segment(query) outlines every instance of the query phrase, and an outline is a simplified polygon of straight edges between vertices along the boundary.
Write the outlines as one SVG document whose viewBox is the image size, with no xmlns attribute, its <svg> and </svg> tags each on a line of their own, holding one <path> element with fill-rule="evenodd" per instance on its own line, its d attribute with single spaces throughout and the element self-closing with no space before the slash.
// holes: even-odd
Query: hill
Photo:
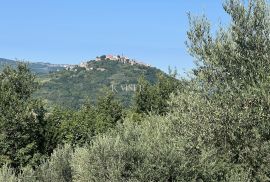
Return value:
<svg viewBox="0 0 270 182">
<path fill-rule="evenodd" d="M 116 93 L 116 97 L 121 100 L 124 105 L 126 106 L 130 105 L 135 89 L 139 87 L 137 83 L 138 78 L 143 74 L 150 83 L 154 83 L 158 80 L 156 76 L 158 73 L 165 74 L 160 70 L 151 66 L 135 62 L 123 62 L 119 60 L 113 60 L 107 59 L 105 60 L 94 60 L 71 66 L 62 71 L 52 73 L 45 75 L 41 75 L 39 79 L 42 84 L 41 89 L 36 94 L 36 96 L 45 99 L 49 106 L 55 104 L 71 108 L 77 108 L 84 103 L 87 98 L 93 101 L 102 93 L 101 90 L 105 88 L 112 90 Z"/>
<path fill-rule="evenodd" d="M 157 73 L 165 74 L 160 70 L 151 66 L 141 62 L 121 56 L 104 55 L 96 58 L 96 60 L 87 61 L 77 65 L 66 65 L 54 64 L 39 62 L 27 62 L 27 63 L 32 71 L 37 74 L 38 80 L 41 84 L 40 89 L 35 94 L 35 96 L 44 100 L 48 106 L 57 105 L 77 109 L 88 99 L 95 102 L 98 96 L 102 94 L 102 90 L 106 88 L 115 92 L 117 98 L 126 106 L 131 105 L 132 98 L 136 89 L 140 87 L 137 83 L 138 78 L 142 75 L 151 83 L 155 83 L 157 80 Z M 15 66 L 20 61 L 17 61 L 0 58 L 0 71 L 7 65 Z"/>
<path fill-rule="evenodd" d="M 40 62 L 26 62 L 29 66 L 32 71 L 37 74 L 49 74 L 50 72 L 54 72 L 64 70 L 65 68 L 66 67 L 70 65 L 53 64 Z M 0 70 L 2 70 L 6 64 L 7 65 L 16 66 L 20 61 L 11 60 L 2 58 L 0 58 Z"/>
</svg>

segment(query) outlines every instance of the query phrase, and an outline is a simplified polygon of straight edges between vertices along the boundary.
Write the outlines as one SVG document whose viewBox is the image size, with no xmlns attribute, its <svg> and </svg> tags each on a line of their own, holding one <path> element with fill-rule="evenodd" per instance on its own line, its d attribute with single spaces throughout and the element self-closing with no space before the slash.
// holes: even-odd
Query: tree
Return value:
<svg viewBox="0 0 270 182">
<path fill-rule="evenodd" d="M 269 136 L 270 119 L 269 112 L 269 89 L 270 77 L 269 73 L 270 41 L 270 23 L 269 9 L 265 0 L 250 0 L 247 6 L 238 0 L 228 0 L 224 5 L 224 9 L 230 16 L 232 21 L 228 28 L 220 28 L 214 37 L 211 33 L 211 27 L 206 17 L 199 18 L 190 16 L 190 23 L 191 27 L 188 33 L 189 40 L 187 43 L 190 53 L 196 58 L 198 67 L 194 72 L 196 77 L 191 83 L 189 88 L 183 93 L 179 93 L 179 96 L 172 98 L 172 103 L 176 105 L 174 113 L 178 113 L 176 117 L 180 122 L 179 132 L 183 134 L 183 138 L 187 143 L 187 151 L 193 155 L 186 155 L 192 167 L 192 173 L 197 174 L 197 179 L 202 179 L 207 181 L 214 180 L 226 180 L 228 174 L 237 169 L 245 171 L 249 179 L 257 181 L 268 181 L 270 177 L 269 170 L 270 164 L 268 151 L 270 147 Z"/>
<path fill-rule="evenodd" d="M 163 115 L 169 112 L 169 105 L 168 101 L 170 98 L 171 94 L 176 93 L 176 92 L 179 88 L 180 84 L 182 81 L 176 79 L 176 73 L 169 73 L 172 75 L 166 76 L 162 74 L 157 75 L 158 79 L 157 83 L 155 84 L 153 90 L 154 90 L 153 94 L 154 92 L 153 99 L 154 97 L 153 109 L 154 107 L 154 112 L 158 114 Z"/>
<path fill-rule="evenodd" d="M 72 146 L 79 145 L 83 145 L 90 142 L 92 137 L 95 135 L 96 129 L 95 127 L 97 114 L 95 107 L 91 105 L 85 104 L 78 111 L 68 110 L 64 111 L 66 114 L 62 120 L 61 124 L 60 133 L 62 136 L 62 143 L 66 142 L 72 144 Z"/>
<path fill-rule="evenodd" d="M 181 82 L 181 81 L 176 79 L 176 75 L 172 73 L 169 74 L 171 75 L 157 74 L 157 79 L 158 79 L 156 84 L 152 85 L 143 77 L 139 78 L 138 83 L 139 87 L 136 91 L 134 99 L 134 109 L 136 113 L 140 113 L 149 114 L 149 112 L 153 112 L 153 113 L 162 115 L 166 114 L 169 110 L 168 111 L 169 107 L 168 101 L 172 93 L 176 93 Z"/>
<path fill-rule="evenodd" d="M 81 146 L 91 142 L 93 137 L 100 133 L 102 133 L 115 126 L 117 122 L 121 120 L 123 116 L 122 106 L 116 101 L 112 92 L 104 91 L 98 99 L 96 105 L 92 104 L 90 101 L 86 101 L 82 107 L 78 110 L 74 110 L 62 108 L 54 108 L 52 112 L 47 117 L 48 122 L 47 127 L 48 134 L 47 139 L 47 148 L 52 149 L 56 148 L 58 145 L 62 145 L 66 143 L 70 144 L 73 147 L 77 146 Z"/>
<path fill-rule="evenodd" d="M 113 128 L 117 123 L 117 122 L 121 120 L 123 115 L 123 109 L 119 102 L 116 99 L 115 101 L 115 96 L 113 92 L 106 90 L 104 90 L 102 95 L 100 96 L 99 97 L 96 106 L 96 114 L 97 112 L 96 118 L 96 122 L 95 126 L 96 133 L 99 133 L 107 131 L 109 128 Z"/>
<path fill-rule="evenodd" d="M 31 73 L 28 67 L 24 64 L 18 64 L 16 69 L 9 67 L 4 68 L 4 69 L 0 75 L 0 143 L 0 165 L 8 163 L 14 167 L 23 166 L 27 164 L 34 165 L 39 161 L 46 150 L 44 149 L 45 137 L 45 129 L 46 122 L 44 118 L 45 112 L 42 103 L 38 100 L 32 98 L 33 92 L 37 89 L 38 85 L 35 80 L 35 76 Z"/>
<path fill-rule="evenodd" d="M 139 86 L 136 91 L 134 99 L 134 109 L 136 113 L 149 113 L 152 109 L 153 95 L 152 88 L 150 84 L 144 77 L 140 77 L 138 81 L 138 84 Z"/>
</svg>

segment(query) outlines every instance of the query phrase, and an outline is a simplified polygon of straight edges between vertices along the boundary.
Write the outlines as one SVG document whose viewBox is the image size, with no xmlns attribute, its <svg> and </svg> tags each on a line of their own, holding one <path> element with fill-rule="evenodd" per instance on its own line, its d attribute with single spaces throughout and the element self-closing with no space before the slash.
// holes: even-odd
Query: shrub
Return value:
<svg viewBox="0 0 270 182">
<path fill-rule="evenodd" d="M 0 181 L 7 182 L 17 182 L 17 179 L 13 169 L 8 167 L 7 165 L 3 165 L 1 169 L 0 167 Z"/>
<path fill-rule="evenodd" d="M 71 162 L 74 173 L 74 177 L 75 181 L 146 181 L 161 181 L 176 180 L 181 173 L 181 162 L 182 144 L 174 134 L 175 133 L 169 121 L 161 117 L 153 116 L 144 120 L 141 125 L 136 124 L 127 120 L 123 125 L 119 125 L 116 130 L 112 131 L 108 134 L 98 136 L 90 146 L 76 149 Z"/>
<path fill-rule="evenodd" d="M 49 160 L 45 161 L 36 169 L 37 180 L 47 182 L 55 181 L 60 182 L 67 182 L 72 181 L 72 173 L 70 165 L 71 156 L 73 151 L 70 145 L 66 145 L 63 147 L 59 147 L 54 151 Z"/>
</svg>

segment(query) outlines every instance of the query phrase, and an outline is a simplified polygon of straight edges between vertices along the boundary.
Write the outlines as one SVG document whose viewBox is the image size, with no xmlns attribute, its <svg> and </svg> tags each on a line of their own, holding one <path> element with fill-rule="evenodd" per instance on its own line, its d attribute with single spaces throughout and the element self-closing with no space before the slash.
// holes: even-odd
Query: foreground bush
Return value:
<svg viewBox="0 0 270 182">
<path fill-rule="evenodd" d="M 71 157 L 73 150 L 70 145 L 67 145 L 63 147 L 58 147 L 53 153 L 49 160 L 45 161 L 44 163 L 40 165 L 36 171 L 36 178 L 38 181 L 49 182 L 53 181 L 62 182 L 72 181 L 71 167 L 70 164 Z"/>
<path fill-rule="evenodd" d="M 75 151 L 72 160 L 72 165 L 74 172 L 74 177 L 75 181 L 86 181 L 87 179 L 91 181 L 167 181 L 176 180 L 181 174 L 181 170 L 182 162 L 181 158 L 182 150 L 182 143 L 176 135 L 171 123 L 165 118 L 153 116 L 144 121 L 142 125 L 138 125 L 128 121 L 125 122 L 123 126 L 119 126 L 117 130 L 113 131 L 109 134 L 98 137 L 92 145 L 87 147 L 79 148 Z"/>
<path fill-rule="evenodd" d="M 198 180 L 207 181 L 247 181 L 247 179 L 251 179 L 251 175 L 250 171 L 246 171 L 245 164 L 239 164 L 231 162 L 225 155 L 218 155 L 217 148 L 204 145 L 201 145 L 202 142 L 197 139 L 192 140 L 187 136 L 196 134 L 195 128 L 189 130 L 183 131 L 179 125 L 178 113 L 174 113 L 169 116 L 165 117 L 152 116 L 144 120 L 141 125 L 126 121 L 123 126 L 120 126 L 109 134 L 97 137 L 92 145 L 76 149 L 73 155 L 71 163 L 73 171 L 73 180 L 76 181 L 194 181 Z"/>
<path fill-rule="evenodd" d="M 151 116 L 143 120 L 142 124 L 136 124 L 130 121 L 126 121 L 115 129 L 106 134 L 97 136 L 91 145 L 83 147 L 76 148 L 74 154 L 69 146 L 57 149 L 53 154 L 50 159 L 39 166 L 34 172 L 30 170 L 23 170 L 19 176 L 15 177 L 13 171 L 5 166 L 1 170 L 1 178 L 8 180 L 15 180 L 28 179 L 24 181 L 128 181 L 194 181 L 198 180 L 205 181 L 247 181 L 251 179 L 267 179 L 261 177 L 265 177 L 269 168 L 261 163 L 260 174 L 254 177 L 251 169 L 248 162 L 232 162 L 229 153 L 222 152 L 213 144 L 207 142 L 207 138 L 203 131 L 212 136 L 211 131 L 202 125 L 193 128 L 192 123 L 188 129 L 186 123 L 179 120 L 179 113 L 175 112 L 165 117 L 155 116 Z M 258 158 L 264 154 L 261 150 L 257 152 Z M 189 121 L 195 124 L 195 120 L 189 118 Z M 204 120 L 197 120 L 206 122 Z"/>
<path fill-rule="evenodd" d="M 0 170 L 0 181 L 7 182 L 37 182 L 35 181 L 50 182 L 54 181 L 59 182 L 65 182 L 72 181 L 70 161 L 71 161 L 71 156 L 73 151 L 71 147 L 67 145 L 63 147 L 58 147 L 53 153 L 49 160 L 45 161 L 39 166 L 34 170 L 30 167 L 28 167 L 22 168 L 20 172 L 16 174 L 14 169 L 11 168 L 6 165 L 3 166 Z"/>
<path fill-rule="evenodd" d="M 17 181 L 17 178 L 12 168 L 10 168 L 6 165 L 4 165 L 0 170 L 0 181 L 15 182 Z"/>
</svg>

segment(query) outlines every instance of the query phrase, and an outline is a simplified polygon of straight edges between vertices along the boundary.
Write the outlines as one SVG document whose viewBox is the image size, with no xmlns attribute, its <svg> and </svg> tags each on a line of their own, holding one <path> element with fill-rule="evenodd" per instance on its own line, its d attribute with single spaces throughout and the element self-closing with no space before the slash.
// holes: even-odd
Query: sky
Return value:
<svg viewBox="0 0 270 182">
<path fill-rule="evenodd" d="M 144 62 L 163 70 L 167 71 L 169 66 L 173 68 L 176 67 L 179 73 L 183 74 L 194 67 L 193 63 L 194 59 L 188 54 L 185 42 L 187 39 L 186 33 L 189 28 L 187 14 L 189 12 L 194 15 L 201 15 L 205 13 L 215 27 L 221 22 L 227 22 L 228 18 L 224 12 L 222 6 L 222 0 L 38 0 L 0 0 L 0 58 L 15 59 L 35 62 L 39 61 L 63 64 L 77 64 L 83 61 L 94 59 L 97 56 L 107 54 L 124 55 Z"/>
</svg>

